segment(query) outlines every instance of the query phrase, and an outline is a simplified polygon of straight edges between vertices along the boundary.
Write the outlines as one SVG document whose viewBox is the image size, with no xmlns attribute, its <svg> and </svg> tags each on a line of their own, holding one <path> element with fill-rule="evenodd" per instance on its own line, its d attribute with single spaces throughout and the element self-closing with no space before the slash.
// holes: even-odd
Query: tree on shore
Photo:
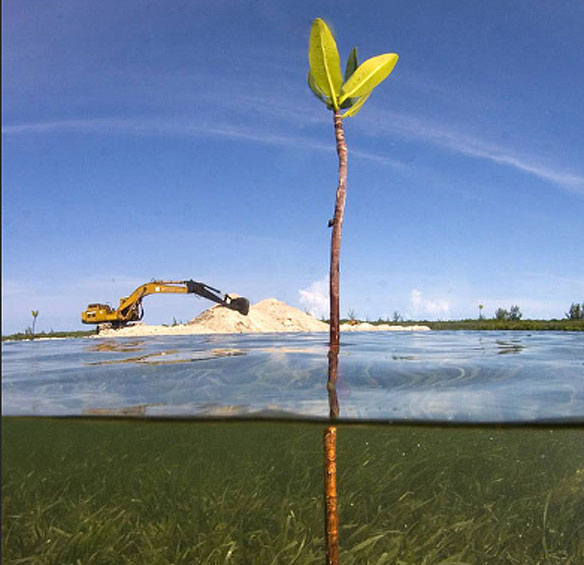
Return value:
<svg viewBox="0 0 584 565">
<path fill-rule="evenodd" d="M 498 308 L 495 313 L 495 319 L 498 320 L 508 320 L 509 314 L 507 310 L 502 308 Z"/>
<path fill-rule="evenodd" d="M 522 314 L 519 307 L 520 306 L 514 305 L 510 308 L 509 316 L 509 320 L 516 321 L 521 319 L 522 315 Z"/>
<path fill-rule="evenodd" d="M 31 339 L 33 339 L 35 334 L 35 331 L 36 321 L 39 314 L 39 311 L 37 310 L 32 310 L 32 313 L 31 311 L 33 318 L 32 326 L 30 329 L 30 333 Z"/>
<path fill-rule="evenodd" d="M 495 319 L 502 321 L 516 321 L 521 320 L 522 314 L 518 305 L 512 305 L 509 311 L 502 308 L 498 308 L 495 313 Z"/>
<path fill-rule="evenodd" d="M 571 320 L 579 320 L 584 319 L 584 303 L 580 304 L 578 303 L 572 303 L 569 310 L 566 314 L 566 317 Z"/>
</svg>

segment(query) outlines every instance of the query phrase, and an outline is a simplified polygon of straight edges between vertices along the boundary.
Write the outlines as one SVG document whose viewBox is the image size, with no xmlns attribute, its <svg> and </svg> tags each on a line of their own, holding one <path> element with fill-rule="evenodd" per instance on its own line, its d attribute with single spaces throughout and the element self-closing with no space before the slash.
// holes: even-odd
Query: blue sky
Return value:
<svg viewBox="0 0 584 565">
<path fill-rule="evenodd" d="M 378 2 L 168 1 L 116 2 L 8 0 L 2 3 L 2 333 L 21 331 L 32 322 L 31 309 L 39 309 L 38 330 L 81 329 L 80 313 L 90 301 L 116 302 L 148 279 L 194 279 L 257 301 L 272 296 L 319 315 L 325 313 L 330 234 L 327 224 L 333 210 L 337 167 L 331 114 L 306 87 L 308 37 L 312 19 L 322 16 L 334 31 L 343 62 L 355 44 L 362 60 L 384 52 L 398 52 L 400 62 L 356 117 L 344 120 L 349 154 L 348 192 L 341 260 L 341 313 L 353 310 L 359 318 L 391 317 L 396 309 L 406 318 L 446 319 L 477 316 L 480 302 L 489 318 L 497 308 L 519 305 L 525 317 L 562 317 L 573 301 L 584 301 L 584 48 L 584 3 L 573 1 L 386 1 Z M 191 318 L 211 303 L 181 295 L 146 298 L 146 323 L 164 323 Z"/>
</svg>

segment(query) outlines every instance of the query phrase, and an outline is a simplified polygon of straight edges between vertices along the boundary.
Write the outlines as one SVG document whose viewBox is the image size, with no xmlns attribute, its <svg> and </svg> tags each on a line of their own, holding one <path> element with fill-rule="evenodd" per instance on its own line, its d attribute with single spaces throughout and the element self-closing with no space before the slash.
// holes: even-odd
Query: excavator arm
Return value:
<svg viewBox="0 0 584 565">
<path fill-rule="evenodd" d="M 200 296 L 237 311 L 243 315 L 248 315 L 250 305 L 249 300 L 243 297 L 232 297 L 226 294 L 222 298 L 220 297 L 221 291 L 213 288 L 203 283 L 197 282 L 192 280 L 184 281 L 184 283 L 187 287 L 187 292 L 196 294 Z"/>
<path fill-rule="evenodd" d="M 161 281 L 155 280 L 144 284 L 134 290 L 130 296 L 121 298 L 118 308 L 114 311 L 109 305 L 101 304 L 90 304 L 81 316 L 83 324 L 110 324 L 114 327 L 120 327 L 128 323 L 141 320 L 143 316 L 142 300 L 145 296 L 158 293 L 187 293 L 196 294 L 245 315 L 249 313 L 249 302 L 246 298 L 240 297 L 233 298 L 226 294 L 222 296 L 220 291 L 203 283 L 191 280 L 179 281 Z"/>
</svg>

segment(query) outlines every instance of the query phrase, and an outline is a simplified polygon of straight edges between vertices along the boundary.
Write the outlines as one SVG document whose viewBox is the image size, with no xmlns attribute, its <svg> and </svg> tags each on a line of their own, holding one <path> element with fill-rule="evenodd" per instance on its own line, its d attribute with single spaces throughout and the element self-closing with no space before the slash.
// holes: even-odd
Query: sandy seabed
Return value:
<svg viewBox="0 0 584 565">
<path fill-rule="evenodd" d="M 252 305 L 247 316 L 241 314 L 220 305 L 216 305 L 200 314 L 188 323 L 171 326 L 136 324 L 117 330 L 103 330 L 99 333 L 99 337 L 114 337 L 160 335 L 226 334 L 239 333 L 275 333 L 298 332 L 328 332 L 329 325 L 300 310 L 274 298 L 269 298 Z M 395 326 L 387 324 L 374 325 L 369 323 L 347 323 L 341 325 L 341 331 L 427 331 L 431 329 L 427 326 L 418 325 L 410 326 Z"/>
</svg>

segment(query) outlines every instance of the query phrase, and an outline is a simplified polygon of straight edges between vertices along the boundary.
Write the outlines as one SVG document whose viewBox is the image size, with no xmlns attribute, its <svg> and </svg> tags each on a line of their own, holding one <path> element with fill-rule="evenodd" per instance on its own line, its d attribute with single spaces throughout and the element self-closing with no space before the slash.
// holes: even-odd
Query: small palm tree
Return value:
<svg viewBox="0 0 584 565">
<path fill-rule="evenodd" d="M 479 320 L 481 320 L 483 316 L 482 315 L 482 311 L 484 307 L 484 305 L 483 304 L 479 304 Z"/>
<path fill-rule="evenodd" d="M 32 310 L 33 321 L 32 326 L 31 338 L 34 338 L 36 322 L 39 312 L 38 310 Z"/>
</svg>

